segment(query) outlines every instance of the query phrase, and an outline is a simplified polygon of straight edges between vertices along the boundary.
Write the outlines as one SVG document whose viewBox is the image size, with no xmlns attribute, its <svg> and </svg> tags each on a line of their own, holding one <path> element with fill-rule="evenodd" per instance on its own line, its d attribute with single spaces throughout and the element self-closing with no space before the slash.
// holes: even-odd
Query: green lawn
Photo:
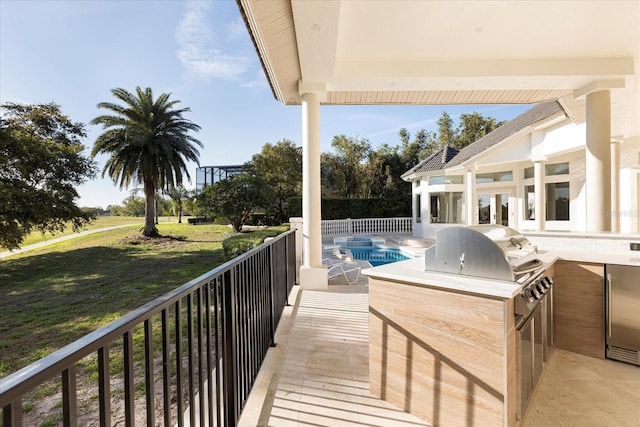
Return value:
<svg viewBox="0 0 640 427">
<path fill-rule="evenodd" d="M 216 267 L 225 261 L 221 243 L 233 233 L 230 228 L 218 225 L 187 225 L 160 221 L 159 230 L 165 239 L 142 239 L 137 225 L 80 237 L 0 259 L 0 378 L 31 363 L 157 297 Z M 258 241 L 286 230 L 286 225 L 243 233 L 246 238 Z"/>
<path fill-rule="evenodd" d="M 100 216 L 92 223 L 87 226 L 81 231 L 114 226 L 137 224 L 141 225 L 144 224 L 144 217 L 107 216 Z M 43 234 L 39 231 L 34 231 L 27 236 L 21 245 L 22 246 L 43 242 L 59 237 L 72 234 L 74 233 L 73 229 L 69 227 L 64 232 L 55 234 L 47 233 Z M 177 217 L 159 217 L 158 221 L 160 224 L 173 223 L 177 223 Z M 183 222 L 187 223 L 187 217 L 183 217 Z"/>
</svg>

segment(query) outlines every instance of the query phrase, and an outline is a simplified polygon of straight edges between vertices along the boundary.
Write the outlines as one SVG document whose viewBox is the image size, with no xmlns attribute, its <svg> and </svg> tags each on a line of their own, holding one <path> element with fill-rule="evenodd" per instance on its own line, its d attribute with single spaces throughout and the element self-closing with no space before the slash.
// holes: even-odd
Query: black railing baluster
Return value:
<svg viewBox="0 0 640 427">
<path fill-rule="evenodd" d="M 187 321 L 188 325 L 187 329 L 188 339 L 187 337 L 188 351 L 188 372 L 189 406 L 190 426 L 196 426 L 195 397 L 195 389 L 194 366 L 194 353 L 193 348 L 194 344 L 193 327 L 193 294 L 189 293 L 187 296 Z"/>
<path fill-rule="evenodd" d="M 238 375 L 240 380 L 237 388 L 236 405 L 240 404 L 246 382 L 246 363 L 245 361 L 246 353 L 245 349 L 247 345 L 246 328 L 246 315 L 247 311 L 246 292 L 245 284 L 247 279 L 248 265 L 250 258 L 248 258 L 240 265 L 239 278 L 234 287 L 238 300 L 236 321 L 240 332 L 240 339 L 236 340 L 236 347 L 239 358 L 237 367 Z M 236 407 L 238 412 L 240 409 Z"/>
<path fill-rule="evenodd" d="M 62 372 L 62 398 L 63 420 L 63 427 L 77 427 L 77 402 L 76 373 L 75 364 L 73 364 Z"/>
<path fill-rule="evenodd" d="M 208 409 L 207 413 L 208 417 L 208 427 L 213 427 L 213 419 L 214 421 L 213 412 L 213 375 L 215 375 L 213 371 L 212 358 L 213 357 L 212 350 L 211 311 L 211 282 L 206 284 L 204 289 L 205 309 L 206 316 L 205 321 L 206 347 L 206 358 L 207 380 L 207 399 Z"/>
<path fill-rule="evenodd" d="M 224 374 L 224 390 L 223 395 L 225 403 L 224 408 L 224 426 L 235 426 L 237 418 L 237 390 L 236 382 L 238 378 L 237 372 L 236 345 L 237 338 L 236 331 L 237 327 L 236 322 L 236 313 L 235 274 L 231 270 L 225 278 L 223 294 L 223 321 L 224 333 L 223 338 L 225 345 L 223 358 Z"/>
<path fill-rule="evenodd" d="M 198 384 L 199 406 L 199 416 L 200 426 L 204 426 L 204 420 L 206 419 L 205 412 L 205 392 L 204 387 L 205 375 L 203 363 L 203 322 L 202 313 L 203 307 L 202 288 L 198 288 L 196 293 L 197 297 L 197 336 L 198 358 Z"/>
<path fill-rule="evenodd" d="M 169 328 L 169 314 L 167 309 L 163 309 L 161 312 L 162 336 L 162 344 L 163 394 L 163 421 L 164 427 L 171 427 L 171 390 L 170 386 L 171 382 L 170 373 L 170 351 Z"/>
<path fill-rule="evenodd" d="M 22 427 L 22 399 L 18 399 L 14 401 L 3 407 L 3 418 L 4 426 L 9 427 Z"/>
<path fill-rule="evenodd" d="M 249 349 L 249 359 L 250 375 L 248 375 L 248 382 L 249 386 L 245 389 L 245 398 L 248 394 L 247 390 L 251 389 L 252 380 L 257 369 L 257 360 L 261 346 L 261 338 L 257 324 L 257 320 L 259 319 L 259 302 L 261 285 L 259 281 L 259 276 L 257 273 L 260 268 L 261 254 L 255 254 L 253 257 L 253 270 L 248 285 L 251 289 L 250 299 L 251 320 L 248 333 L 249 337 L 249 342 L 252 348 Z"/>
<path fill-rule="evenodd" d="M 152 319 L 147 319 L 144 323 L 144 334 L 145 356 L 145 382 L 146 404 L 147 427 L 155 427 L 155 402 L 154 363 L 153 338 Z"/>
<path fill-rule="evenodd" d="M 268 252 L 270 255 L 267 277 L 268 278 L 269 298 L 269 331 L 270 345 L 275 347 L 275 301 L 276 299 L 274 293 L 274 267 L 275 269 L 274 260 L 272 254 L 273 246 L 270 246 Z"/>
<path fill-rule="evenodd" d="M 99 400 L 99 421 L 101 427 L 111 427 L 111 403 L 110 380 L 110 370 L 109 345 L 107 345 L 98 349 L 98 366 Z"/>
<path fill-rule="evenodd" d="M 125 416 L 125 427 L 134 427 L 135 423 L 135 397 L 134 372 L 133 337 L 131 331 L 128 331 L 123 334 L 123 360 L 124 370 Z"/>
<path fill-rule="evenodd" d="M 183 351 L 182 344 L 182 305 L 180 299 L 175 302 L 175 343 L 176 365 L 176 388 L 177 410 L 178 427 L 184 427 L 184 411 L 183 378 L 183 370 L 182 355 Z"/>
<path fill-rule="evenodd" d="M 222 426 L 222 412 L 223 404 L 221 382 L 222 369 L 221 368 L 221 360 L 222 356 L 220 335 L 221 333 L 221 329 L 224 325 L 219 323 L 222 315 L 221 298 L 221 293 L 223 289 L 224 282 L 223 278 L 227 276 L 224 273 L 221 277 L 215 278 L 213 294 L 214 318 L 214 349 L 215 355 L 214 360 L 215 364 L 216 404 L 216 426 Z"/>
<path fill-rule="evenodd" d="M 250 307 L 249 302 L 247 286 L 251 270 L 251 263 L 252 257 L 248 257 L 243 264 L 243 268 L 242 281 L 238 282 L 236 288 L 238 293 L 241 297 L 239 306 L 241 315 L 239 319 L 239 323 L 242 333 L 241 335 L 242 339 L 237 341 L 237 345 L 241 356 L 241 364 L 238 366 L 241 374 L 241 386 L 238 391 L 239 391 L 237 402 L 240 407 L 246 390 L 248 369 L 248 348 L 250 345 L 248 335 L 248 316 Z"/>
</svg>

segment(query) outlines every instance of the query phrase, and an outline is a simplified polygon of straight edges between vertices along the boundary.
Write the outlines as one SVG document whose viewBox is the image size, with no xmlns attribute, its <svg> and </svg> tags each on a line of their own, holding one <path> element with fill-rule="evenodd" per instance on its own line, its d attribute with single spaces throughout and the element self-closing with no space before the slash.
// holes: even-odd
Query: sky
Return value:
<svg viewBox="0 0 640 427">
<path fill-rule="evenodd" d="M 202 127 L 195 136 L 204 144 L 200 154 L 200 166 L 236 165 L 245 163 L 266 144 L 288 139 L 301 146 L 301 106 L 285 106 L 274 99 L 254 48 L 234 0 L 198 1 L 146 0 L 135 1 L 121 0 L 66 1 L 0 0 L 0 103 L 13 102 L 32 104 L 55 102 L 75 122 L 86 123 L 87 137 L 84 141 L 87 157 L 102 128 L 88 123 L 104 111 L 97 108 L 98 103 L 116 101 L 110 90 L 121 87 L 133 93 L 136 87 L 151 87 L 155 96 L 170 92 L 171 100 L 180 100 L 178 107 L 191 109 L 183 116 Z M 413 136 L 419 129 L 436 130 L 436 122 L 444 110 L 457 122 L 460 114 L 476 111 L 499 120 L 509 120 L 531 107 L 493 105 L 441 106 L 321 106 L 321 152 L 331 151 L 331 141 L 336 134 L 369 139 L 373 149 L 383 143 L 399 145 L 398 131 L 405 127 Z M 107 156 L 101 155 L 95 158 L 100 171 L 97 178 L 78 188 L 78 205 L 105 208 L 109 205 L 119 204 L 130 195 L 132 188 L 120 190 L 108 176 L 100 178 Z M 185 188 L 195 188 L 196 163 L 189 163 L 190 182 L 184 181 Z"/>
</svg>

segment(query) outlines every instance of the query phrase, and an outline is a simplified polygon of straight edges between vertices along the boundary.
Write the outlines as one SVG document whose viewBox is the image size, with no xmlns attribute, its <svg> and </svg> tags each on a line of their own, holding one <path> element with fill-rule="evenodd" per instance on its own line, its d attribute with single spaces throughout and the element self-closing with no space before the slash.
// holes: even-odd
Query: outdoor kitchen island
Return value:
<svg viewBox="0 0 640 427">
<path fill-rule="evenodd" d="M 369 364 L 371 393 L 436 426 L 517 426 L 519 396 L 515 302 L 523 287 L 520 283 L 430 272 L 425 272 L 425 259 L 416 258 L 366 270 L 362 272 L 369 277 L 369 311 L 370 343 Z M 555 259 L 548 253 L 539 257 L 544 264 L 542 268 L 551 268 Z M 553 276 L 552 271 L 546 270 L 546 275 Z"/>
</svg>

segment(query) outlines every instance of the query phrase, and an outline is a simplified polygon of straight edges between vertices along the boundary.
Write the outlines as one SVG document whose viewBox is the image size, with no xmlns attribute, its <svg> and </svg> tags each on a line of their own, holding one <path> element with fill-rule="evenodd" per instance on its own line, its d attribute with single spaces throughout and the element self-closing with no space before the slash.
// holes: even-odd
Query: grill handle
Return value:
<svg viewBox="0 0 640 427">
<path fill-rule="evenodd" d="M 612 334 L 611 308 L 611 273 L 608 273 L 606 278 L 607 284 L 607 293 L 606 297 L 607 303 L 607 311 L 606 315 L 607 319 L 608 337 L 609 338 L 611 338 Z"/>
</svg>

